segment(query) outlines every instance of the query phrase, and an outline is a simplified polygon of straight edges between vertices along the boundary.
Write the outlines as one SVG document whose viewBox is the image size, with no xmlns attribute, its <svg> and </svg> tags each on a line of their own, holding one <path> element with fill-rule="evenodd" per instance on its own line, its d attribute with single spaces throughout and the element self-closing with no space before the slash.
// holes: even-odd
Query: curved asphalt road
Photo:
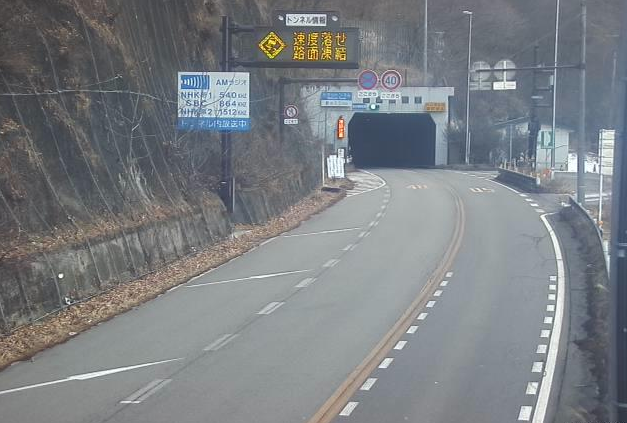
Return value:
<svg viewBox="0 0 627 423">
<path fill-rule="evenodd" d="M 533 419 L 539 392 L 550 385 L 541 381 L 550 352 L 558 289 L 555 253 L 539 204 L 487 179 L 488 175 L 436 170 L 376 170 L 388 185 L 351 196 L 294 230 L 185 285 L 35 357 L 34 362 L 20 363 L 0 373 L 0 418 L 2 422 L 237 423 L 330 421 L 343 422 L 502 422 Z M 375 348 L 383 338 L 391 348 Z"/>
</svg>

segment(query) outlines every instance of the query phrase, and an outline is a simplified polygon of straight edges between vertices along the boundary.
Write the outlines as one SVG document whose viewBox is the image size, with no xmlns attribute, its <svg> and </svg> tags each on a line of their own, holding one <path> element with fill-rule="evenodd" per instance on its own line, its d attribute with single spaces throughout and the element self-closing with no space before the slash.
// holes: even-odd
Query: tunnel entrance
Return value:
<svg viewBox="0 0 627 423">
<path fill-rule="evenodd" d="M 349 150 L 356 167 L 410 167 L 435 166 L 436 140 L 436 125 L 430 114 L 402 113 L 393 114 L 375 113 L 356 113 L 348 124 Z"/>
</svg>

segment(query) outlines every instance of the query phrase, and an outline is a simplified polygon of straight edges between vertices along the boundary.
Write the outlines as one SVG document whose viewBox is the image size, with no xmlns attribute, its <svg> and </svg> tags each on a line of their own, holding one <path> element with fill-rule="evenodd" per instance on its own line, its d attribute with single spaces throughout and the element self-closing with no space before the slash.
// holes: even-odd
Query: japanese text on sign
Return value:
<svg viewBox="0 0 627 423">
<path fill-rule="evenodd" d="M 257 43 L 256 47 L 257 51 L 256 57 L 267 66 L 274 67 L 332 68 L 354 68 L 358 67 L 360 51 L 359 28 L 316 29 L 304 27 L 294 27 L 290 29 L 261 28 L 256 33 Z"/>
<path fill-rule="evenodd" d="M 285 17 L 285 22 L 286 26 L 299 26 L 304 27 L 308 26 L 317 27 L 322 27 L 327 26 L 327 14 L 308 14 L 292 13 L 288 13 Z"/>
<path fill-rule="evenodd" d="M 249 103 L 249 74 L 242 72 L 178 72 L 178 128 L 182 130 L 229 131 L 250 131 Z"/>
<path fill-rule="evenodd" d="M 424 110 L 427 112 L 446 112 L 446 103 L 440 102 L 427 102 L 429 103 L 425 103 Z"/>
</svg>

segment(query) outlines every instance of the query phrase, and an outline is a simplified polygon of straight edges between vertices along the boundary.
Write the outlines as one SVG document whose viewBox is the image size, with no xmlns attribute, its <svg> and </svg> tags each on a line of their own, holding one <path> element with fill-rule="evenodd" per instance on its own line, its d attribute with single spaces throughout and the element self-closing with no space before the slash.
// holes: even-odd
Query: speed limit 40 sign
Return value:
<svg viewBox="0 0 627 423">
<path fill-rule="evenodd" d="M 381 79 L 381 86 L 389 91 L 393 91 L 399 88 L 402 84 L 402 76 L 398 71 L 394 70 L 388 70 L 382 74 Z"/>
</svg>

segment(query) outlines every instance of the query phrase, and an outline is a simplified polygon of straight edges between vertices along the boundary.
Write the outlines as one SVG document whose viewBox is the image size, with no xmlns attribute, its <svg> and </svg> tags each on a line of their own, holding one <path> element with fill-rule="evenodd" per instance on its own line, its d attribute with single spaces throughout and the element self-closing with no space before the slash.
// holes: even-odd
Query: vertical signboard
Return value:
<svg viewBox="0 0 627 423">
<path fill-rule="evenodd" d="M 337 138 L 341 140 L 345 138 L 345 131 L 346 133 L 345 124 L 345 120 L 341 115 L 338 120 L 337 127 Z"/>
<path fill-rule="evenodd" d="M 177 81 L 178 91 L 178 130 L 214 131 L 229 131 L 242 132 L 250 130 L 250 82 L 249 73 L 243 72 L 179 72 Z"/>
</svg>

